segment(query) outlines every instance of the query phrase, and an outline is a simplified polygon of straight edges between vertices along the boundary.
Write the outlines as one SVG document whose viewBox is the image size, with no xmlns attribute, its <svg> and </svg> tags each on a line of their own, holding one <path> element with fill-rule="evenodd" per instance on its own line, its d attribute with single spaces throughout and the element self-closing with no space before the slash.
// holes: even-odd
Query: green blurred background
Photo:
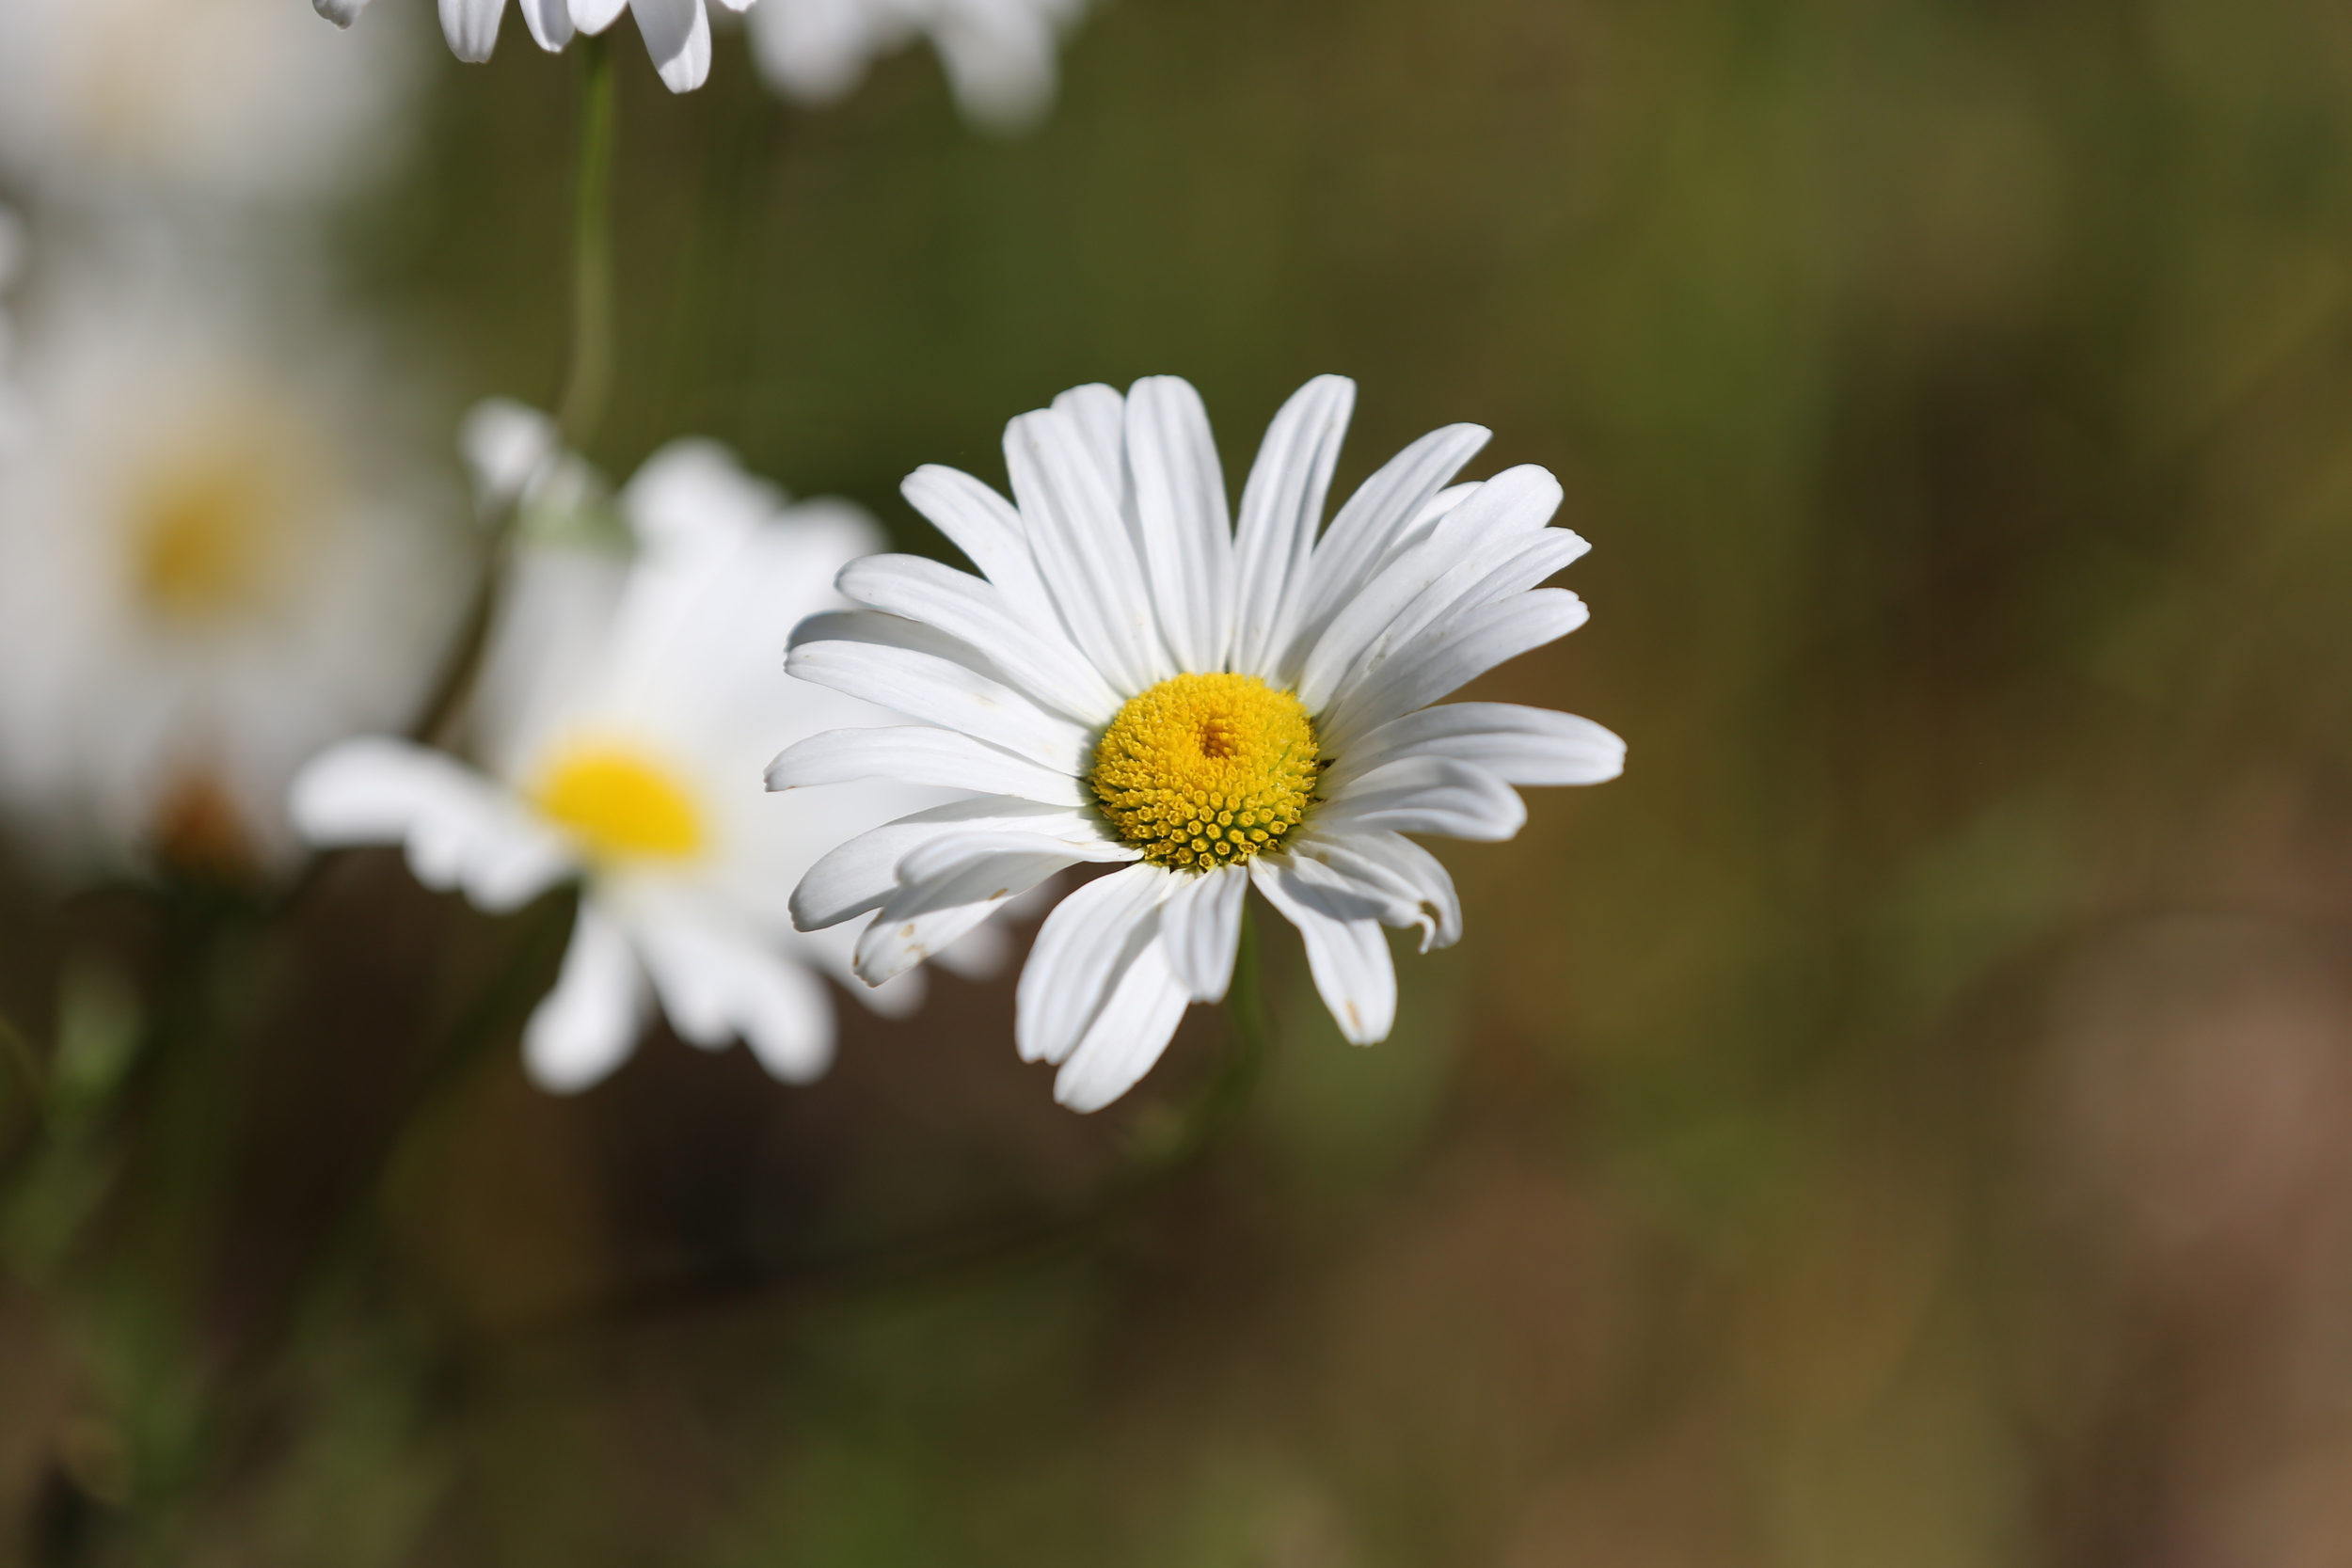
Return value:
<svg viewBox="0 0 2352 1568">
<path fill-rule="evenodd" d="M 2352 1560 L 2352 10 L 2302 0 L 1106 0 L 1075 35 L 1052 120 L 1012 143 L 965 130 L 927 52 L 896 55 L 844 106 L 808 114 L 768 98 L 732 30 L 704 91 L 674 100 L 619 35 L 621 370 L 596 459 L 617 475 L 675 435 L 713 434 L 793 491 L 863 500 L 913 549 L 945 552 L 895 490 L 924 461 L 999 480 L 1002 422 L 1075 383 L 1181 372 L 1203 390 L 1236 484 L 1267 416 L 1315 372 L 1361 384 L 1343 487 L 1425 429 L 1468 419 L 1497 432 L 1478 472 L 1536 461 L 1563 477 L 1594 624 L 1474 689 L 1596 717 L 1631 743 L 1621 782 L 1534 796 L 1517 843 L 1446 847 L 1470 921 L 1458 950 L 1400 959 L 1405 1015 L 1382 1047 L 1340 1043 L 1280 933 L 1268 942 L 1279 1043 L 1238 1127 L 1153 1183 L 1120 1176 L 1171 1143 L 1227 1046 L 1219 1017 L 1198 1009 L 1168 1062 L 1112 1112 L 1072 1117 L 1010 1049 L 1010 988 L 943 980 L 911 1022 L 853 1019 L 834 1074 L 804 1090 L 663 1037 L 577 1101 L 528 1087 L 512 1039 L 569 917 L 560 898 L 501 923 L 416 889 L 389 852 L 338 861 L 291 926 L 204 885 L 0 908 L 7 998 L 102 1095 L 135 1017 L 198 1044 L 139 1072 L 127 1112 L 15 1152 L 0 1322 L 0 1520 L 24 1563 L 1271 1567 L 2114 1564 L 2322 1568 Z M 490 67 L 433 57 L 429 120 L 401 172 L 342 220 L 366 299 L 440 368 L 447 423 L 480 394 L 552 400 L 563 363 L 575 59 L 539 55 L 513 21 Z"/>
</svg>

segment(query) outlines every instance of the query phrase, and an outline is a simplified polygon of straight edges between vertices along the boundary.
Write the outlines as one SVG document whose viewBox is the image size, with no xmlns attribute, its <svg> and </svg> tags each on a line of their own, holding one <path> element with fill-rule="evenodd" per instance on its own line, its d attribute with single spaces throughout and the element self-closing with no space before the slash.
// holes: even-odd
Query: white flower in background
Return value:
<svg viewBox="0 0 2352 1568">
<path fill-rule="evenodd" d="M 356 362 L 349 337 L 319 313 L 293 310 L 277 289 L 266 331 L 252 288 L 215 286 L 183 255 L 168 277 L 135 277 L 108 268 L 43 273 L 24 314 L 14 388 L 17 416 L 0 442 L 0 800 L 18 819 L 28 846 L 61 864 L 126 868 L 152 850 L 185 867 L 246 871 L 293 851 L 283 790 L 302 760 L 342 736 L 404 721 L 426 683 L 464 597 L 470 551 L 433 473 L 404 462 L 404 447 L 383 404 L 381 365 Z"/>
<path fill-rule="evenodd" d="M 407 28 L 379 24 L 342 46 L 286 0 L 0 0 L 0 166 L 43 195 L 75 200 L 176 192 L 229 198 L 298 198 L 344 183 L 384 144 L 387 122 L 406 97 L 415 56 Z"/>
<path fill-rule="evenodd" d="M 1041 119 L 1056 95 L 1059 37 L 1084 8 L 1085 0 L 761 0 L 748 17 L 756 57 L 770 84 L 787 96 L 808 103 L 830 103 L 861 83 L 872 59 L 925 35 L 933 41 L 961 106 L 972 119 L 996 130 L 1020 130 Z"/>
<path fill-rule="evenodd" d="M 711 442 L 678 442 L 650 459 L 619 499 L 638 546 L 636 557 L 548 544 L 524 547 L 477 706 L 482 770 L 405 740 L 358 739 L 326 752 L 296 782 L 293 809 L 306 835 L 319 845 L 403 842 L 419 879 L 499 911 L 516 908 L 566 879 L 582 882 L 579 914 L 559 981 L 525 1029 L 526 1064 L 542 1085 L 565 1092 L 597 1082 L 627 1057 L 642 1028 L 649 984 L 679 1035 L 707 1048 L 742 1037 L 771 1074 L 795 1083 L 821 1073 L 832 1056 L 835 1021 L 822 974 L 849 980 L 855 934 L 795 932 L 787 904 L 790 887 L 822 850 L 898 813 L 950 798 L 938 789 L 864 785 L 777 801 L 760 788 L 761 766 L 779 742 L 882 715 L 863 702 L 785 678 L 780 655 L 794 622 L 837 602 L 831 582 L 845 562 L 878 546 L 880 531 L 848 502 L 787 505 Z M 554 457 L 550 427 L 509 405 L 491 405 L 472 420 L 467 444 L 486 489 L 522 493 L 526 519 L 580 499 L 578 460 Z M 918 990 L 854 988 L 880 1010 L 898 1012 L 919 1002 Z"/>
<path fill-rule="evenodd" d="M 516 0 L 532 38 L 547 52 L 562 51 L 577 31 L 600 35 L 626 9 L 630 10 L 662 81 L 674 93 L 693 90 L 706 81 L 711 61 L 710 25 L 704 0 Z M 462 60 L 479 63 L 491 58 L 507 0 L 439 0 L 439 16 L 450 49 Z M 317 12 L 341 26 L 349 27 L 370 0 L 312 0 Z M 717 0 L 736 11 L 743 10 L 754 0 Z"/>
<path fill-rule="evenodd" d="M 1621 770 L 1623 743 L 1588 720 L 1486 702 L 1429 706 L 1491 667 L 1577 628 L 1587 613 L 1574 594 L 1536 586 L 1587 549 L 1575 533 L 1549 528 L 1561 487 L 1535 467 L 1446 489 L 1488 433 L 1455 425 L 1418 440 L 1364 483 L 1318 539 L 1317 525 L 1355 393 L 1350 381 L 1324 376 L 1295 394 L 1268 429 L 1232 528 L 1208 420 L 1192 387 L 1174 377 L 1076 389 L 1009 423 L 1004 443 L 1018 509 L 961 472 L 927 467 L 907 481 L 905 495 L 981 569 L 984 579 L 913 556 L 878 556 L 845 570 L 839 588 L 865 610 L 814 620 L 795 632 L 790 671 L 925 721 L 816 736 L 782 753 L 768 775 L 776 789 L 870 777 L 957 784 L 988 796 L 918 814 L 849 842 L 816 864 L 793 895 L 796 919 L 815 928 L 879 909 L 856 953 L 860 976 L 882 982 L 987 917 L 1007 897 L 1077 862 L 1124 863 L 1061 900 L 1042 927 L 1019 984 L 1017 1037 L 1024 1059 L 1061 1063 L 1056 1097 L 1083 1111 L 1116 1100 L 1158 1059 L 1188 1002 L 1220 1000 L 1232 972 L 1245 890 L 1252 884 L 1302 933 L 1315 983 L 1348 1040 L 1371 1044 L 1390 1032 L 1396 985 L 1382 926 L 1420 927 L 1424 950 L 1457 939 L 1461 913 L 1449 876 L 1406 832 L 1493 841 L 1513 837 L 1525 812 L 1511 785 L 1598 783 Z"/>
</svg>

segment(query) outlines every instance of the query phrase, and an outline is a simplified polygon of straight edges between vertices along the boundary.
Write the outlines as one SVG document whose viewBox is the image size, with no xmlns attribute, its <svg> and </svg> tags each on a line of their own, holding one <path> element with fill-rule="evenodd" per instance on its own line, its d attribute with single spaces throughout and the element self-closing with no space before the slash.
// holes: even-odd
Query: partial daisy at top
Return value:
<svg viewBox="0 0 2352 1568">
<path fill-rule="evenodd" d="M 675 93 L 696 89 L 707 80 L 711 62 L 711 25 L 705 0 L 515 0 L 532 38 L 548 52 L 561 52 L 577 33 L 600 35 L 627 9 L 634 15 L 639 32 L 663 83 Z M 439 18 L 451 51 L 462 60 L 480 63 L 492 57 L 508 0 L 438 0 Z M 370 0 L 312 0 L 318 13 L 340 26 L 350 27 Z M 754 0 L 716 0 L 735 12 L 744 9 Z"/>
<path fill-rule="evenodd" d="M 1572 592 L 1538 586 L 1586 551 L 1577 534 L 1549 526 L 1563 492 L 1543 468 L 1515 467 L 1480 483 L 1452 483 L 1488 433 L 1456 424 L 1417 440 L 1369 479 L 1318 533 L 1355 391 L 1348 380 L 1318 377 L 1288 401 L 1265 436 L 1233 521 L 1205 410 L 1188 383 L 1159 376 L 1130 389 L 1082 387 L 1009 423 L 1004 444 L 1016 503 L 958 470 L 926 467 L 906 482 L 906 497 L 980 569 L 977 577 L 914 556 L 878 556 L 849 566 L 838 586 L 860 610 L 813 618 L 793 634 L 791 673 L 895 709 L 918 723 L 818 735 L 782 752 L 768 778 L 782 790 L 870 778 L 958 784 L 983 796 L 913 815 L 846 843 L 814 865 L 792 897 L 796 921 L 817 930 L 875 911 L 856 950 L 857 974 L 872 984 L 897 976 L 1056 872 L 1084 863 L 1118 867 L 1061 899 L 1041 929 L 1018 986 L 1016 1035 L 1023 1058 L 1058 1063 L 1057 1099 L 1089 1111 L 1123 1095 L 1159 1058 L 1187 1006 L 1226 994 L 1249 888 L 1300 930 L 1315 984 L 1347 1039 L 1368 1045 L 1390 1032 L 1397 988 L 1384 927 L 1419 929 L 1423 950 L 1457 940 L 1463 914 L 1448 872 L 1407 834 L 1504 841 L 1525 819 L 1515 785 L 1596 784 L 1621 771 L 1623 743 L 1589 720 L 1494 702 L 1436 705 L 1478 674 L 1581 626 L 1587 610 Z"/>
<path fill-rule="evenodd" d="M 294 847 L 282 811 L 285 784 L 303 759 L 339 736 L 405 720 L 427 683 L 470 578 L 469 543 L 437 471 L 404 437 L 396 369 L 332 312 L 302 307 L 299 288 L 177 252 L 151 270 L 91 261 L 35 269 L 24 289 L 8 391 L 14 417 L 0 422 L 0 805 L 24 847 L 67 875 L 114 875 L 154 865 L 246 876 L 285 863 Z"/>
<path fill-rule="evenodd" d="M 928 37 L 936 49 L 959 104 L 971 119 L 992 130 L 1017 131 L 1034 124 L 1049 110 L 1056 94 L 1060 37 L 1078 18 L 1086 0 L 760 0 L 747 19 L 763 76 L 779 91 L 803 103 L 825 104 L 846 96 L 863 81 L 874 58 Z"/>
<path fill-rule="evenodd" d="M 341 41 L 282 0 L 0 0 L 0 168 L 32 194 L 80 203 L 186 196 L 205 200 L 296 200 L 340 187 L 378 160 L 415 75 L 411 30 L 391 15 Z"/>
<path fill-rule="evenodd" d="M 418 879 L 495 911 L 514 910 L 565 881 L 580 885 L 578 913 L 559 978 L 525 1029 L 526 1066 L 544 1087 L 568 1092 L 600 1081 L 631 1052 L 655 999 L 683 1038 L 716 1049 L 740 1037 L 774 1077 L 797 1083 L 821 1072 L 833 1053 L 836 1023 L 825 976 L 850 981 L 856 931 L 801 934 L 789 920 L 788 891 L 817 856 L 845 837 L 961 792 L 915 785 L 822 789 L 783 801 L 761 789 L 761 767 L 780 744 L 840 724 L 887 718 L 860 700 L 788 679 L 779 666 L 788 630 L 800 618 L 839 604 L 831 583 L 843 565 L 882 542 L 873 521 L 846 501 L 786 502 L 712 442 L 677 442 L 650 459 L 612 505 L 584 463 L 556 450 L 552 421 L 512 404 L 491 404 L 469 420 L 466 444 L 490 506 L 519 499 L 523 544 L 473 708 L 474 767 L 447 752 L 388 736 L 357 739 L 321 754 L 295 782 L 293 809 L 305 834 L 319 846 L 402 843 Z M 920 1002 L 919 984 L 854 990 L 877 1011 L 899 1013 Z M 985 967 L 988 942 L 958 956 Z"/>
</svg>

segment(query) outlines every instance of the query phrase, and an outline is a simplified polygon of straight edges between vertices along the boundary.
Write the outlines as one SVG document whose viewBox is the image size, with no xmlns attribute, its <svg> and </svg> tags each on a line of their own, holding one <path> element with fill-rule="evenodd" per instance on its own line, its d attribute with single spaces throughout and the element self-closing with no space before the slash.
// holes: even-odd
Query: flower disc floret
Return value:
<svg viewBox="0 0 2352 1568">
<path fill-rule="evenodd" d="M 1278 846 L 1309 812 L 1320 774 L 1319 749 L 1310 714 L 1297 696 L 1247 673 L 1181 673 L 1127 701 L 1098 741 L 1089 785 L 1119 837 L 1156 865 L 1193 870 L 1241 863 Z"/>
<path fill-rule="evenodd" d="M 689 794 L 664 768 L 626 748 L 597 747 L 572 751 L 548 768 L 532 796 L 542 814 L 569 832 L 590 857 L 596 860 L 680 859 L 695 854 L 705 841 L 701 816 Z"/>
</svg>

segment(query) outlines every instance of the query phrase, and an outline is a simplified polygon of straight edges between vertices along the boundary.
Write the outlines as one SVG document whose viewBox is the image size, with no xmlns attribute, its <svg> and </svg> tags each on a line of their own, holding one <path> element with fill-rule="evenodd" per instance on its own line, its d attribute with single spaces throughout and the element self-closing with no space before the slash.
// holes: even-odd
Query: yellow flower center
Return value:
<svg viewBox="0 0 2352 1568">
<path fill-rule="evenodd" d="M 628 749 L 601 746 L 570 751 L 547 771 L 532 797 L 541 813 L 571 832 L 592 859 L 681 858 L 693 854 L 704 843 L 701 816 L 689 794 L 660 768 Z"/>
<path fill-rule="evenodd" d="M 1272 689 L 1252 674 L 1181 673 L 1126 702 L 1098 742 L 1089 784 L 1120 838 L 1156 864 L 1200 870 L 1242 862 L 1279 845 L 1310 809 L 1319 777 L 1319 752 L 1310 714 L 1295 693 Z"/>
<path fill-rule="evenodd" d="M 184 626 L 212 626 L 262 610 L 281 594 L 294 569 L 306 528 L 325 498 L 325 479 L 296 448 L 306 434 L 268 409 L 238 407 L 209 418 L 161 445 L 133 467 L 124 499 L 132 585 L 137 602 L 160 620 Z"/>
</svg>

